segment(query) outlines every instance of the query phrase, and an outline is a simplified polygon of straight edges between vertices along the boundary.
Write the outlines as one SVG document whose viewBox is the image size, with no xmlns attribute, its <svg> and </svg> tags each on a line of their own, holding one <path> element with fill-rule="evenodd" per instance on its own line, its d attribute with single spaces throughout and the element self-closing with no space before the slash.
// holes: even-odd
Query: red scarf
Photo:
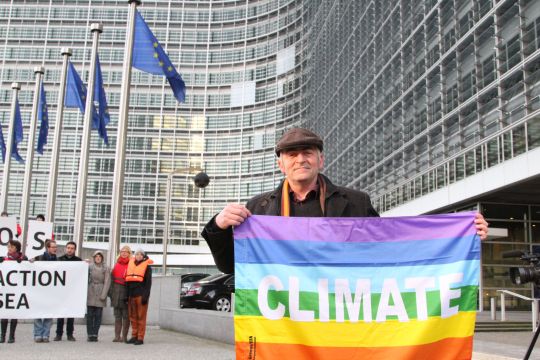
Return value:
<svg viewBox="0 0 540 360">
<path fill-rule="evenodd" d="M 125 285 L 125 278 L 127 271 L 128 264 L 130 259 L 128 258 L 130 257 L 126 258 L 119 257 L 116 264 L 115 265 L 112 272 L 112 280 L 117 283 L 121 285 Z"/>
</svg>

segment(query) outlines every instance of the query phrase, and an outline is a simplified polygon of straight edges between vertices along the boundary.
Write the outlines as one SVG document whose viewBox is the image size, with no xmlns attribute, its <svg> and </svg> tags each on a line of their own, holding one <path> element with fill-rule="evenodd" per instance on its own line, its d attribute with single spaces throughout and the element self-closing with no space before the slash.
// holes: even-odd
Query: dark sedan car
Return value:
<svg viewBox="0 0 540 360">
<path fill-rule="evenodd" d="M 184 296 L 182 296 L 181 301 L 183 307 L 187 307 L 206 308 L 221 311 L 230 312 L 232 307 L 231 302 L 231 294 L 234 293 L 234 274 L 217 274 L 205 278 L 193 283 Z"/>
<path fill-rule="evenodd" d="M 184 296 L 189 288 L 194 282 L 210 276 L 210 274 L 204 273 L 189 273 L 185 274 L 182 274 L 180 278 L 181 278 L 181 287 L 180 296 Z"/>
</svg>

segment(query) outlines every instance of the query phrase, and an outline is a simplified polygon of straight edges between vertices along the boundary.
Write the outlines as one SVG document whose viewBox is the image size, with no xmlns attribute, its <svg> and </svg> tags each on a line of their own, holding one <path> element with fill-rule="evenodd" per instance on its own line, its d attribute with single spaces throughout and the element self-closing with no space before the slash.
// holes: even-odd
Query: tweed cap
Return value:
<svg viewBox="0 0 540 360">
<path fill-rule="evenodd" d="M 281 138 L 278 142 L 276 146 L 275 153 L 279 156 L 281 151 L 302 148 L 311 147 L 315 147 L 322 151 L 323 151 L 323 140 L 316 134 L 309 130 L 302 128 L 292 128 L 283 134 Z"/>
</svg>

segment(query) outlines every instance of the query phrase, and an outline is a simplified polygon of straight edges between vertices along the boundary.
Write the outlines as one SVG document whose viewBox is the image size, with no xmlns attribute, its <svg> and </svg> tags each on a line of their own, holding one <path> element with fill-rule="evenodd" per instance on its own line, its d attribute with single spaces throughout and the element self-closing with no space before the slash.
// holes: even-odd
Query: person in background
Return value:
<svg viewBox="0 0 540 360">
<path fill-rule="evenodd" d="M 129 344 L 140 345 L 144 344 L 144 339 L 146 328 L 146 319 L 148 308 L 148 303 L 150 295 L 152 274 L 150 265 L 154 263 L 145 253 L 141 248 L 135 252 L 135 256 L 129 262 L 126 277 L 129 317 L 131 322 L 132 332 L 132 338 L 126 342 Z"/>
<path fill-rule="evenodd" d="M 45 319 L 34 319 L 34 341 L 37 343 L 49 343 L 50 329 L 52 325 L 52 319 L 49 318 Z M 56 257 L 57 248 L 57 244 L 53 241 L 48 238 L 45 242 L 45 250 L 44 254 L 38 256 L 31 261 L 57 261 L 57 255 Z"/>
<path fill-rule="evenodd" d="M 128 264 L 131 257 L 131 251 L 130 247 L 126 245 L 121 248 L 119 257 L 111 273 L 111 290 L 110 288 L 111 305 L 113 308 L 115 320 L 115 336 L 112 342 L 126 342 L 130 324 L 128 312 L 128 306 L 126 301 L 127 297 L 127 291 L 125 278 L 127 273 Z"/>
<path fill-rule="evenodd" d="M 90 264 L 89 269 L 89 280 L 87 298 L 87 333 L 89 342 L 98 342 L 98 334 L 102 318 L 102 311 L 106 304 L 106 300 L 110 285 L 111 278 L 109 268 L 103 263 L 104 257 L 102 252 L 98 250 L 93 254 L 93 263 Z"/>
<path fill-rule="evenodd" d="M 16 261 L 19 263 L 24 260 L 28 260 L 27 257 L 22 254 L 21 249 L 21 243 L 16 240 L 9 240 L 7 246 L 7 255 L 4 257 L 0 257 L 0 264 L 4 261 Z M 10 329 L 9 334 L 8 343 L 15 343 L 15 333 L 18 321 L 17 319 L 11 319 L 10 324 Z M 6 339 L 6 333 L 8 326 L 8 319 L 2 319 L 1 322 L 0 343 L 4 343 Z"/>
<path fill-rule="evenodd" d="M 65 250 L 65 254 L 57 259 L 59 261 L 83 261 L 80 257 L 75 256 L 76 248 L 77 246 L 75 242 L 71 241 L 66 243 Z M 77 341 L 73 335 L 74 329 L 74 318 L 67 318 L 66 332 L 68 341 Z M 62 339 L 64 323 L 64 318 L 57 319 L 56 334 L 54 341 L 61 341 Z"/>
<path fill-rule="evenodd" d="M 36 221 L 38 221 L 45 222 L 45 216 L 42 214 L 38 214 L 36 217 Z M 54 237 L 54 233 L 52 233 L 51 236 L 51 240 L 55 241 Z"/>
</svg>

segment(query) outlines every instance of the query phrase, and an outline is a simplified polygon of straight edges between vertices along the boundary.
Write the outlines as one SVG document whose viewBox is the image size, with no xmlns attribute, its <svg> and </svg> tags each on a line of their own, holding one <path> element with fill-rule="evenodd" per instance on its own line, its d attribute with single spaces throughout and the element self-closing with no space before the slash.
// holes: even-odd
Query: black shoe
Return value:
<svg viewBox="0 0 540 360">
<path fill-rule="evenodd" d="M 137 340 L 138 339 L 133 337 L 127 341 L 125 342 L 128 344 L 134 344 Z"/>
<path fill-rule="evenodd" d="M 75 341 L 77 340 L 73 337 L 75 336 L 69 335 L 68 335 L 67 338 L 68 341 Z"/>
<path fill-rule="evenodd" d="M 0 343 L 5 343 L 5 335 L 1 335 L 0 338 Z"/>
<path fill-rule="evenodd" d="M 9 336 L 8 343 L 14 343 L 15 342 L 15 338 L 11 336 L 10 338 Z"/>
<path fill-rule="evenodd" d="M 144 343 L 143 340 L 137 340 L 132 344 L 137 345 L 142 345 Z"/>
<path fill-rule="evenodd" d="M 62 336 L 60 335 L 56 335 L 53 340 L 54 341 L 60 341 L 62 340 Z"/>
</svg>

